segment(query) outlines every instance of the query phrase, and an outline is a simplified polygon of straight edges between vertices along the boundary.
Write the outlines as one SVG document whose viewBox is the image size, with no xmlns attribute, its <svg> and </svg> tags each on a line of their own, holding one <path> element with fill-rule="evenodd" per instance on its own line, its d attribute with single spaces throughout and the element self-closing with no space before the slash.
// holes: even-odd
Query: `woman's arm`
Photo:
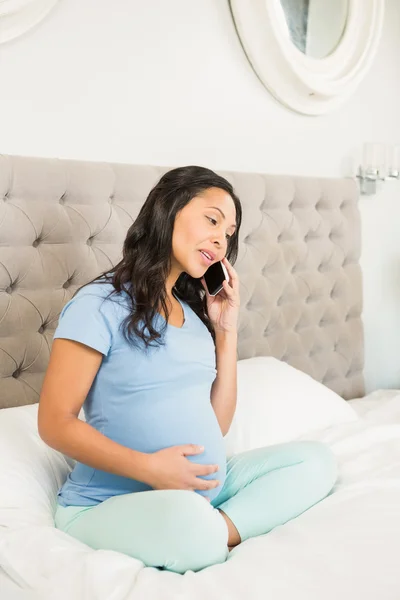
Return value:
<svg viewBox="0 0 400 600">
<path fill-rule="evenodd" d="M 223 436 L 227 434 L 233 419 L 236 407 L 237 395 L 237 331 L 221 332 L 217 331 L 215 340 L 216 350 L 216 358 L 217 376 L 212 386 L 211 393 L 211 403 L 218 420 Z"/>
<path fill-rule="evenodd" d="M 39 403 L 38 420 L 39 435 L 46 444 L 70 457 L 91 467 L 111 473 L 145 482 L 148 474 L 148 463 L 150 455 L 129 449 L 111 440 L 85 422 L 78 419 L 79 412 L 100 366 L 103 356 L 100 352 L 77 342 L 65 339 L 54 339 L 49 364 L 43 384 Z"/>
</svg>

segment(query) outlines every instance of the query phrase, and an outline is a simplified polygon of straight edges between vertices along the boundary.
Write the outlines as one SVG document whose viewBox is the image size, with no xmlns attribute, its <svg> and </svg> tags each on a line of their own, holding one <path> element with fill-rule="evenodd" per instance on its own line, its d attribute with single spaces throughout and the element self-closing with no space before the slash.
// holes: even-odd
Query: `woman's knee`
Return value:
<svg viewBox="0 0 400 600">
<path fill-rule="evenodd" d="M 147 492 L 146 508 L 139 512 L 147 522 L 146 526 L 140 530 L 140 536 L 135 549 L 147 566 L 153 566 L 180 573 L 184 573 L 189 570 L 198 571 L 206 567 L 225 561 L 229 553 L 227 545 L 228 539 L 228 530 L 225 522 L 218 510 L 213 508 L 204 497 L 192 491 L 178 490 L 159 490 Z"/>
<path fill-rule="evenodd" d="M 320 489 L 322 497 L 326 496 L 332 489 L 337 479 L 338 471 L 336 457 L 328 444 L 316 441 L 306 441 L 302 442 L 303 447 L 303 461 L 308 465 L 313 478 Z"/>
<path fill-rule="evenodd" d="M 174 505 L 171 505 L 171 510 L 165 513 L 165 524 L 163 528 L 163 540 L 170 540 L 166 546 L 165 558 L 162 566 L 166 569 L 181 573 L 191 570 L 198 571 L 206 567 L 225 561 L 228 555 L 228 530 L 225 522 L 219 511 L 211 506 L 203 497 L 194 492 L 176 491 Z"/>
</svg>

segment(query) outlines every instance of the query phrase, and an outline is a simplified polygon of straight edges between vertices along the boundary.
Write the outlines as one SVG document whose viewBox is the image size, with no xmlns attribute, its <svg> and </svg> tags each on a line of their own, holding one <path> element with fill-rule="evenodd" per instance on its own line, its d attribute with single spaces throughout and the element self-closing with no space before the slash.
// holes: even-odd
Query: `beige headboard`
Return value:
<svg viewBox="0 0 400 600">
<path fill-rule="evenodd" d="M 320 179 L 218 171 L 233 184 L 243 204 L 243 224 L 241 229 L 240 252 L 236 267 L 241 280 L 241 308 L 238 359 L 260 355 L 272 355 L 308 373 L 347 399 L 363 395 L 363 334 L 361 318 L 360 226 L 357 189 L 354 180 Z M 61 309 L 77 288 L 119 260 L 123 241 L 127 230 L 151 188 L 168 168 L 160 167 L 7 156 L 0 156 L 0 407 L 10 407 L 37 402 L 48 361 L 53 335 Z"/>
</svg>

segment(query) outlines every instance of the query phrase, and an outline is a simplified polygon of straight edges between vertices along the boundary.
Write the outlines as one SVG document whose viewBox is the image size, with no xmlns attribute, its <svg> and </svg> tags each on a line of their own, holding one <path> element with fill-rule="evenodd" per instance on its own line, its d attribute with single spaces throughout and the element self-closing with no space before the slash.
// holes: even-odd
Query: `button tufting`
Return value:
<svg viewBox="0 0 400 600">
<path fill-rule="evenodd" d="M 64 283 L 62 287 L 65 289 L 69 288 L 71 284 L 71 280 L 70 279 L 68 280 Z"/>
<path fill-rule="evenodd" d="M 8 286 L 5 291 L 7 292 L 5 293 L 11 294 L 13 290 L 12 286 Z"/>
<path fill-rule="evenodd" d="M 21 369 L 19 367 L 12 375 L 13 378 L 17 378 L 19 377 L 21 373 Z"/>
<path fill-rule="evenodd" d="M 41 242 L 41 239 L 39 238 L 35 240 L 32 245 L 36 248 Z"/>
<path fill-rule="evenodd" d="M 91 246 L 93 242 L 93 237 L 89 237 L 86 243 L 87 243 L 88 246 Z"/>
<path fill-rule="evenodd" d="M 43 334 L 45 330 L 44 326 L 43 325 L 39 328 L 38 332 L 41 334 Z"/>
<path fill-rule="evenodd" d="M 66 192 L 64 192 L 60 198 L 59 201 L 60 204 L 64 204 L 66 199 Z"/>
</svg>

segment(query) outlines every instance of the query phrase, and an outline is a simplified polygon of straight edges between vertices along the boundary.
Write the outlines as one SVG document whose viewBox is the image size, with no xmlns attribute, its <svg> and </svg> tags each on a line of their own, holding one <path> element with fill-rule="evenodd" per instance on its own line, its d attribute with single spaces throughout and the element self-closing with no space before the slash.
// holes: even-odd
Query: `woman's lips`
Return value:
<svg viewBox="0 0 400 600">
<path fill-rule="evenodd" d="M 199 251 L 201 256 L 202 261 L 205 265 L 209 266 L 211 265 L 213 261 L 205 256 L 205 254 L 201 251 Z"/>
</svg>

